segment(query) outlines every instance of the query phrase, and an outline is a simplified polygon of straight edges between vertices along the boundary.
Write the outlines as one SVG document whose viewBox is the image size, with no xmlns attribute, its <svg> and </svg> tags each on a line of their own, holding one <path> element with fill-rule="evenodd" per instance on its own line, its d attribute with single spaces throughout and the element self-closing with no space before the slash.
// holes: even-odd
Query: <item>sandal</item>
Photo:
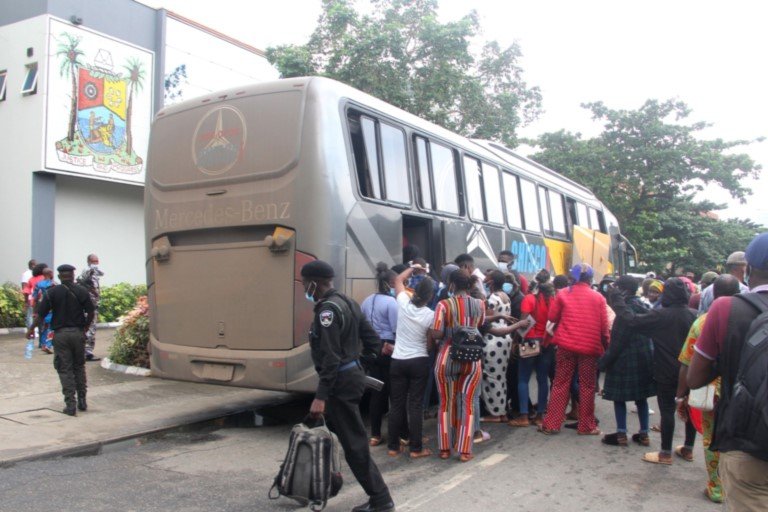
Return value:
<svg viewBox="0 0 768 512">
<path fill-rule="evenodd" d="M 650 445 L 650 441 L 649 437 L 647 433 L 637 433 L 632 435 L 632 441 L 642 446 L 648 446 Z"/>
<path fill-rule="evenodd" d="M 478 444 L 491 439 L 490 433 L 480 430 L 475 433 L 475 435 L 473 439 L 474 444 Z M 480 434 L 479 438 L 478 434 Z"/>
<path fill-rule="evenodd" d="M 487 417 L 482 417 L 480 420 L 481 423 L 503 423 L 507 419 L 503 416 L 485 416 Z"/>
<path fill-rule="evenodd" d="M 674 453 L 679 457 L 688 462 L 693 462 L 693 455 L 692 450 L 687 449 L 682 444 L 674 449 Z"/>
<path fill-rule="evenodd" d="M 509 420 L 508 425 L 512 427 L 526 427 L 530 426 L 531 422 L 529 418 L 524 415 L 522 415 L 510 421 Z"/>
<path fill-rule="evenodd" d="M 660 433 L 661 432 L 661 428 L 659 424 L 655 424 L 651 426 L 651 429 L 652 431 Z"/>
<path fill-rule="evenodd" d="M 560 431 L 558 430 L 552 430 L 547 428 L 542 425 L 542 426 L 538 427 L 537 431 L 545 435 L 555 435 L 560 433 Z"/>
<path fill-rule="evenodd" d="M 381 445 L 384 439 L 380 436 L 372 436 L 369 441 L 369 446 L 374 447 Z"/>
<path fill-rule="evenodd" d="M 460 454 L 459 458 L 460 462 L 468 462 L 472 460 L 473 459 L 473 455 L 469 454 Z"/>
<path fill-rule="evenodd" d="M 389 449 L 387 453 L 388 456 L 392 457 L 396 457 L 400 455 L 404 451 L 402 446 L 395 450 Z"/>
<path fill-rule="evenodd" d="M 433 452 L 428 448 L 423 448 L 422 450 L 418 452 L 413 452 L 413 450 L 410 454 L 410 458 L 415 459 L 427 457 L 433 455 Z"/>
<path fill-rule="evenodd" d="M 577 433 L 578 435 L 587 436 L 599 435 L 602 433 L 600 429 L 596 427 L 590 431 L 584 432 L 578 431 Z"/>
<path fill-rule="evenodd" d="M 439 458 L 444 460 L 449 459 L 451 454 L 450 450 L 440 450 L 439 454 Z"/>
<path fill-rule="evenodd" d="M 645 454 L 642 458 L 643 461 L 656 464 L 667 465 L 672 465 L 671 457 L 669 458 L 662 458 L 660 452 L 650 452 Z"/>
</svg>

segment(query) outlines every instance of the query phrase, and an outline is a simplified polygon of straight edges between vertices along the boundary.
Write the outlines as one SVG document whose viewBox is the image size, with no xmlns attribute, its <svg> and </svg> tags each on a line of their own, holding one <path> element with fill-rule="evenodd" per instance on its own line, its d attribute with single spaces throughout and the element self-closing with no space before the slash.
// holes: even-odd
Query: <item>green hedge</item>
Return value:
<svg viewBox="0 0 768 512">
<path fill-rule="evenodd" d="M 15 284 L 8 282 L 0 286 L 0 328 L 25 327 L 25 308 L 24 299 L 19 287 Z"/>
<path fill-rule="evenodd" d="M 101 298 L 99 308 L 99 322 L 116 322 L 121 317 L 127 314 L 133 309 L 139 297 L 145 296 L 147 293 L 146 285 L 132 285 L 128 283 L 119 283 L 112 286 L 101 288 Z"/>
</svg>

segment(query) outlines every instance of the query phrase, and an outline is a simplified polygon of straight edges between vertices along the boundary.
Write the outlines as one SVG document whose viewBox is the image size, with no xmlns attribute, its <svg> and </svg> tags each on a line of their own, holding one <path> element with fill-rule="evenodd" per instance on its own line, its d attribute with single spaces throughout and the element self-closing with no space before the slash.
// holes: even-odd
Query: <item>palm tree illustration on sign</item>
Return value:
<svg viewBox="0 0 768 512">
<path fill-rule="evenodd" d="M 89 167 L 100 173 L 139 174 L 143 169 L 143 160 L 134 150 L 132 116 L 135 97 L 142 91 L 145 75 L 144 66 L 139 58 L 129 56 L 124 67 L 125 74 L 113 70 L 112 53 L 103 47 L 96 52 L 91 63 L 82 62 L 88 57 L 82 49 L 81 38 L 64 32 L 61 37 L 56 55 L 61 59 L 60 75 L 71 77 L 72 83 L 68 124 L 66 137 L 56 142 L 56 149 L 59 160 L 78 167 Z"/>
</svg>

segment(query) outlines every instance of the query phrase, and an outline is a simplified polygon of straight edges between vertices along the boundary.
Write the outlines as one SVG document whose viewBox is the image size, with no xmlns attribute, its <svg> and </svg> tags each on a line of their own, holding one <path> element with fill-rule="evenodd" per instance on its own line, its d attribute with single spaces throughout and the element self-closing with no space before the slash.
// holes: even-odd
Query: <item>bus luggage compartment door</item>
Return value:
<svg viewBox="0 0 768 512">
<path fill-rule="evenodd" d="M 166 258 L 156 258 L 154 265 L 156 312 L 156 334 L 160 342 L 192 347 L 238 350 L 287 350 L 293 347 L 293 244 L 291 239 L 276 251 L 273 237 L 266 236 L 257 241 L 171 245 Z M 157 246 L 168 240 L 164 237 L 152 245 Z"/>
</svg>

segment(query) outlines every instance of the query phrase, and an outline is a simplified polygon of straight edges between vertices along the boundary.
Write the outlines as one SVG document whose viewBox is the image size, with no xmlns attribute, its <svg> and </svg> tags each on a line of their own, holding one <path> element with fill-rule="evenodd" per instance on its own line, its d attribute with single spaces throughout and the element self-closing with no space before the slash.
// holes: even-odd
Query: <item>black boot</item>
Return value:
<svg viewBox="0 0 768 512">
<path fill-rule="evenodd" d="M 352 512 L 395 512 L 395 507 L 394 502 L 390 501 L 379 505 L 374 505 L 369 502 L 367 503 L 353 508 Z"/>
<path fill-rule="evenodd" d="M 77 399 L 77 409 L 81 411 L 86 411 L 87 409 L 87 404 L 85 395 L 79 395 Z"/>
<path fill-rule="evenodd" d="M 74 404 L 67 404 L 65 408 L 64 408 L 62 412 L 67 415 L 74 416 L 76 416 L 76 408 Z"/>
</svg>

